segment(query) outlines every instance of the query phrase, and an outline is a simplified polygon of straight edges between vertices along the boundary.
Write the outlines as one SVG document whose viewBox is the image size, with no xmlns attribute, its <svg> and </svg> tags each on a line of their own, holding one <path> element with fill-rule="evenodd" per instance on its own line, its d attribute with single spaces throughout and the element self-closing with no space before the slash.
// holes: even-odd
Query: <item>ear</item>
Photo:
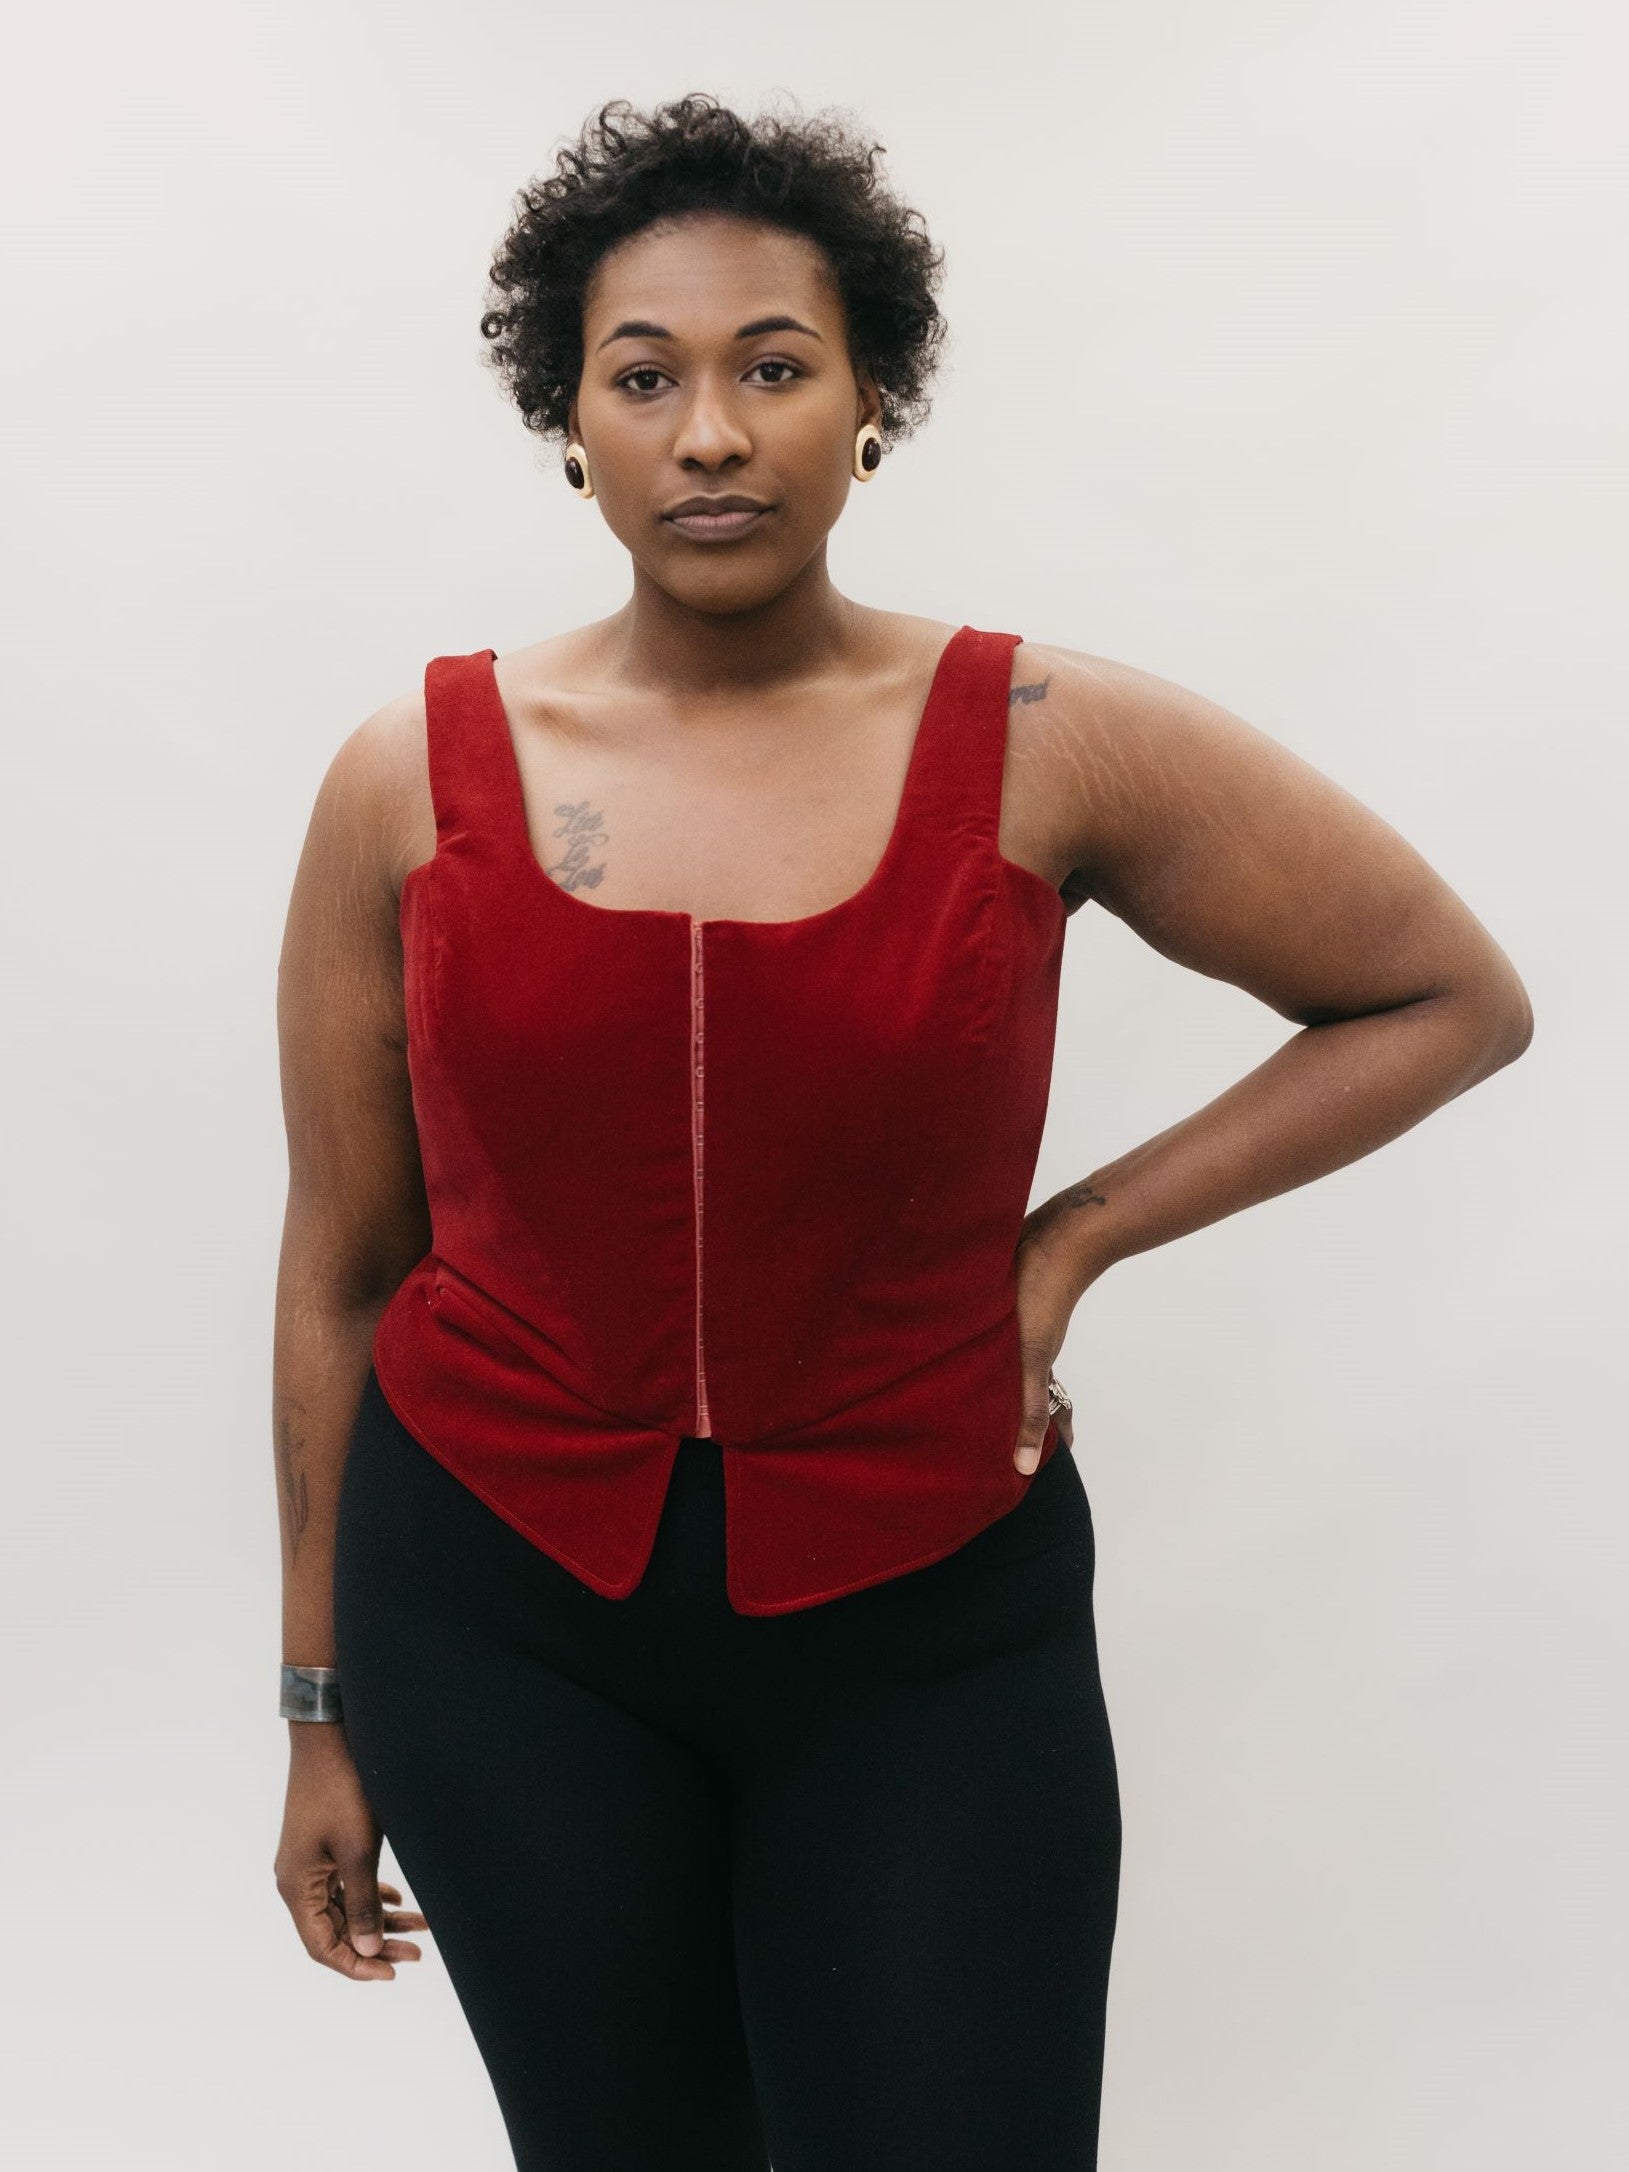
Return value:
<svg viewBox="0 0 1629 2172">
<path fill-rule="evenodd" d="M 857 401 L 855 420 L 855 432 L 868 423 L 880 429 L 882 422 L 882 404 L 880 391 L 870 370 L 864 365 L 855 365 Z"/>
</svg>

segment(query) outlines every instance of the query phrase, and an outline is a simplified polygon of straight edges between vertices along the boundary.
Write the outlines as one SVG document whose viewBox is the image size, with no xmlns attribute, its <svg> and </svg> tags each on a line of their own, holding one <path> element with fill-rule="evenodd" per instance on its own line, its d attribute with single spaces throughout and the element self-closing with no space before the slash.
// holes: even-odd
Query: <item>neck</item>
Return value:
<svg viewBox="0 0 1629 2172">
<path fill-rule="evenodd" d="M 766 601 L 741 610 L 708 611 L 679 601 L 635 567 L 634 591 L 625 607 L 600 624 L 605 675 L 629 687 L 659 689 L 681 701 L 693 697 L 714 702 L 819 675 L 860 646 L 872 613 L 840 594 L 828 577 L 823 548 L 785 589 Z"/>
</svg>

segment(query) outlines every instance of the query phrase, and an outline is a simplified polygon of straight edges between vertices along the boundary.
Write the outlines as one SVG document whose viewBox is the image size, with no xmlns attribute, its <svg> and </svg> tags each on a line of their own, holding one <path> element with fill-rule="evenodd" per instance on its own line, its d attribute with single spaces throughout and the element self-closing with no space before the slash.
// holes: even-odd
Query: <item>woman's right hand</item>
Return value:
<svg viewBox="0 0 1629 2172">
<path fill-rule="evenodd" d="M 381 1831 L 368 1804 L 340 1722 L 291 1722 L 291 1755 L 283 1825 L 275 1865 L 276 1884 L 311 1958 L 355 1980 L 394 1979 L 394 1962 L 420 1960 L 422 1950 L 412 1941 L 382 1934 L 429 1928 L 423 1914 L 400 1908 L 401 1890 L 377 1880 Z"/>
</svg>

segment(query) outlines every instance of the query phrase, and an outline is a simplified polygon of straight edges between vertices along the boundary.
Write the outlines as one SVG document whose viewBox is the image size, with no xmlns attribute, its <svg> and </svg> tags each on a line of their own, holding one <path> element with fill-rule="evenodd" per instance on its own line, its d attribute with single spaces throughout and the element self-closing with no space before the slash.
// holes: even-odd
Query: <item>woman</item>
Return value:
<svg viewBox="0 0 1629 2172">
<path fill-rule="evenodd" d="M 921 417 L 938 338 L 938 255 L 859 145 L 827 120 L 746 122 L 699 95 L 643 115 L 608 106 L 518 210 L 483 329 L 529 428 L 566 438 L 565 475 L 629 550 L 632 594 L 611 617 L 511 653 L 447 656 L 346 740 L 324 779 L 295 883 L 278 997 L 292 1173 L 279 1288 L 275 1391 L 286 1588 L 282 1709 L 295 1724 L 277 1882 L 312 1958 L 357 1980 L 391 1979 L 429 1917 L 522 2166 L 812 2172 L 1094 2165 L 1120 1813 L 1090 1609 L 1094 1534 L 1054 1364 L 1076 1303 L 1107 1267 L 1367 1154 L 1522 1051 L 1531 1009 L 1511 963 L 1462 903 L 1391 829 L 1295 756 L 1195 694 L 1100 656 L 858 605 L 833 588 L 824 546 L 849 491 Z M 1190 968 L 1244 986 L 1304 1030 L 1209 1106 L 1025 1213 L 1049 1084 L 1063 922 L 1090 897 Z M 386 1833 L 426 1914 L 375 1875 Z"/>
</svg>

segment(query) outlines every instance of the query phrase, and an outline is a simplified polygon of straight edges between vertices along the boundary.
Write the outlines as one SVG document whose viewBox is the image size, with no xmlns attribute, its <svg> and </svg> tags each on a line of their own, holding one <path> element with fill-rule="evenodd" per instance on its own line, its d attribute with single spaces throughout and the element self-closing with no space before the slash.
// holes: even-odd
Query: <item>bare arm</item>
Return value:
<svg viewBox="0 0 1629 2172">
<path fill-rule="evenodd" d="M 1046 1201 L 1027 1218 L 1024 1245 L 1044 1264 L 1047 1295 L 1034 1306 L 1035 1336 L 1056 1355 L 1073 1303 L 1107 1266 L 1300 1185 L 1371 1152 L 1521 1054 L 1533 1032 L 1529 997 L 1509 958 L 1456 894 L 1393 828 L 1293 752 L 1203 697 L 1132 667 L 1062 649 L 1025 645 L 1018 670 L 1033 687 L 1026 719 L 1059 787 L 1072 874 L 1065 893 L 1090 895 L 1169 959 L 1248 991 L 1304 1029 L 1208 1105 Z"/>
<path fill-rule="evenodd" d="M 336 1512 L 345 1454 L 371 1358 L 372 1335 L 381 1310 L 431 1239 L 408 1080 L 397 896 L 416 725 L 422 770 L 422 709 L 405 700 L 379 712 L 344 742 L 323 778 L 297 868 L 279 966 L 277 1010 L 289 1177 L 275 1305 L 272 1414 L 283 1567 L 282 1658 L 302 1665 L 335 1665 L 332 1589 Z M 374 1879 L 378 1839 L 350 1762 L 342 1722 L 290 1722 L 291 1778 L 277 1878 L 312 1956 L 353 1976 L 392 1976 L 391 1959 L 417 1958 L 417 1949 L 378 1937 L 380 1927 L 409 1927 L 381 1914 Z M 344 1905 L 327 1914 L 335 1877 L 345 1882 Z"/>
</svg>

